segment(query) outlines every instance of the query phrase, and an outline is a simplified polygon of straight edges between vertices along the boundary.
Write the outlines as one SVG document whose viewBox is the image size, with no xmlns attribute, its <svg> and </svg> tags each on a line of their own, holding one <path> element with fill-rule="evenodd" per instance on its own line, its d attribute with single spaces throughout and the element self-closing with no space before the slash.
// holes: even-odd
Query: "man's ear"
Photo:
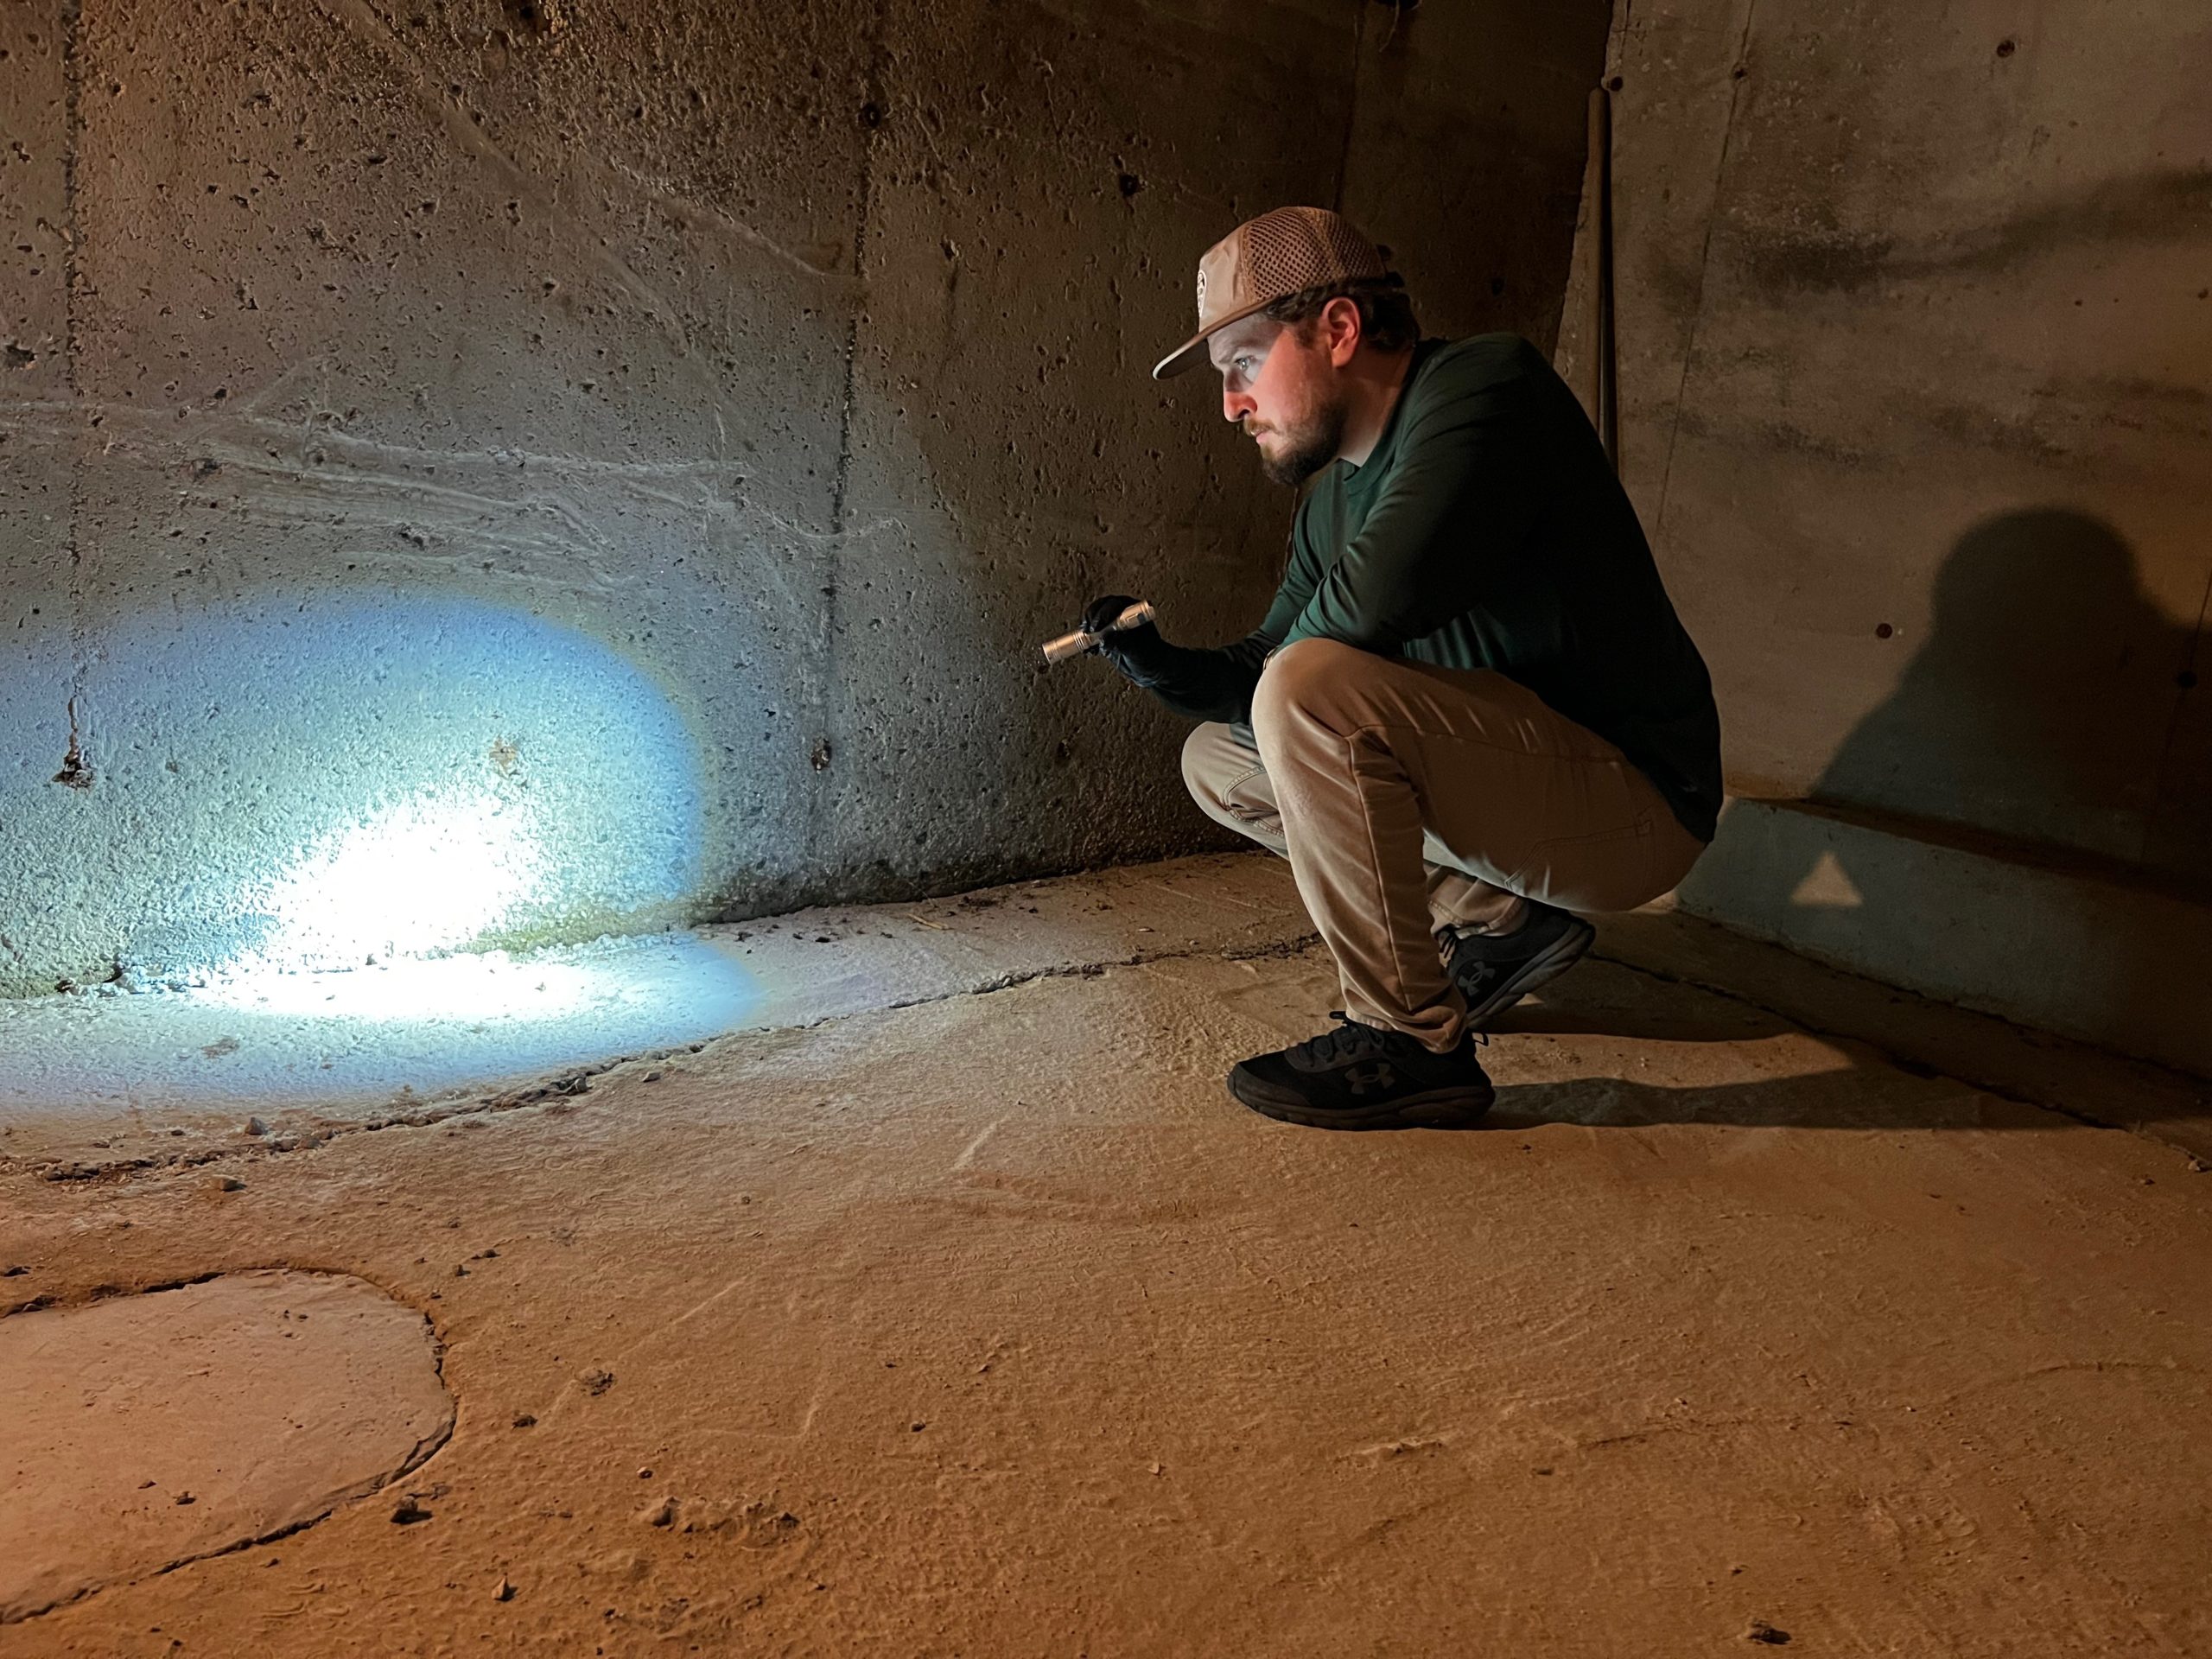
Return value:
<svg viewBox="0 0 2212 1659">
<path fill-rule="evenodd" d="M 1358 305 L 1351 299 L 1341 296 L 1327 301 L 1319 317 L 1333 365 L 1341 369 L 1350 364 L 1357 352 L 1363 334 Z"/>
</svg>

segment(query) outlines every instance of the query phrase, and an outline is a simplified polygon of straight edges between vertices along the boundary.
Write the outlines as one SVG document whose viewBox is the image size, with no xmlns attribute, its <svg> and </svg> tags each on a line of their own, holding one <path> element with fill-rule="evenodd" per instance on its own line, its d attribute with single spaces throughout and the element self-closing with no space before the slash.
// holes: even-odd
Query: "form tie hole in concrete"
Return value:
<svg viewBox="0 0 2212 1659">
<path fill-rule="evenodd" d="M 12 1501 L 0 1511 L 0 1626 L 83 1596 L 300 1528 L 399 1478 L 442 1446 L 453 1431 L 455 1406 L 441 1377 L 436 1338 L 421 1314 L 353 1276 L 274 1270 L 228 1275 L 177 1288 L 0 1319 L 0 1376 L 9 1379 L 10 1409 L 0 1414 L 0 1468 L 10 1471 Z"/>
<path fill-rule="evenodd" d="M 1874 631 L 1878 639 L 1886 640 L 1891 638 L 1895 632 L 1894 626 L 1887 622 L 1878 623 Z"/>
</svg>

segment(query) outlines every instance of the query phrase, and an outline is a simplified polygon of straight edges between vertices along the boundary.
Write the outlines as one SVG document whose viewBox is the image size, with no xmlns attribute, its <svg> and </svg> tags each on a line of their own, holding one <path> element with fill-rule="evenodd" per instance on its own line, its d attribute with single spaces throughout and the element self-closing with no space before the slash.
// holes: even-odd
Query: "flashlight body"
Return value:
<svg viewBox="0 0 2212 1659">
<path fill-rule="evenodd" d="M 1054 664 L 1090 652 L 1096 647 L 1102 636 L 1087 631 L 1078 630 L 1046 642 L 1042 648 L 1046 664 Z M 1149 602 L 1141 601 L 1131 605 L 1113 620 L 1106 632 L 1118 632 L 1145 625 L 1154 620 L 1154 608 Z"/>
</svg>

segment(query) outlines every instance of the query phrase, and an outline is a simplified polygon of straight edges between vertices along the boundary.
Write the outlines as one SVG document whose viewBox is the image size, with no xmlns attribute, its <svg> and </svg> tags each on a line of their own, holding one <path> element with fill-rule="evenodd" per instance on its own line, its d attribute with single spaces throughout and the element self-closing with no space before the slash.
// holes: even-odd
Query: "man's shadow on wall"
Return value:
<svg viewBox="0 0 2212 1659">
<path fill-rule="evenodd" d="M 2032 857 L 2125 859 L 2147 847 L 2184 856 L 2200 871 L 2212 850 L 2212 785 L 2192 775 L 2181 779 L 2194 795 L 2160 801 L 2160 777 L 2190 728 L 2192 635 L 2169 620 L 2142 589 L 2133 549 L 2108 524 L 2069 509 L 2036 509 L 2003 514 L 1978 524 L 1957 543 L 1936 581 L 1929 633 L 1891 694 L 1850 733 L 1810 792 L 1814 800 L 1976 837 L 1996 830 Z M 1509 1120 L 1617 1124 L 1703 1122 L 1816 1128 L 1931 1128 L 1962 1122 L 2050 1125 L 2047 1115 L 2020 1109 L 1987 1110 L 1987 1097 L 1891 1064 L 1859 1059 L 1809 1075 L 1700 1088 L 1667 1088 L 1605 1078 L 1502 1089 L 1497 1114 Z M 1798 1030 L 1776 1015 L 1675 988 L 1630 1002 L 1607 998 L 1592 964 L 1557 983 L 1557 996 L 1510 1014 L 1500 1031 L 1641 1038 L 1657 1042 L 1745 1042 Z M 1931 911 L 1925 873 L 1912 859 L 1865 861 L 1857 868 L 1830 855 L 1796 875 L 1791 901 L 1897 918 Z M 2149 968 L 2125 940 L 2098 938 L 2102 995 L 2123 1000 L 2140 991 Z"/>
</svg>

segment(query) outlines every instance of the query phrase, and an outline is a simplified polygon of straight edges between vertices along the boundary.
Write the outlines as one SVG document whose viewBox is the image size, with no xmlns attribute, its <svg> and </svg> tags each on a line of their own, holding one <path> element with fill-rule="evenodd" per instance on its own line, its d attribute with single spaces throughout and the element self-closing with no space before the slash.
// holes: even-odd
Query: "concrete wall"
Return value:
<svg viewBox="0 0 2212 1659">
<path fill-rule="evenodd" d="M 1086 663 L 1040 677 L 1032 654 L 1092 593 L 1120 588 L 1156 599 L 1173 636 L 1225 639 L 1246 626 L 1274 582 L 1287 501 L 1259 480 L 1200 378 L 1157 389 L 1144 370 L 1186 329 L 1195 255 L 1242 217 L 1290 200 L 1339 204 L 1396 250 L 1436 329 L 1517 328 L 1549 345 L 1569 250 L 1586 89 L 1603 59 L 1606 4 L 1395 7 L 1345 0 L 650 5 L 626 0 L 22 1 L 1 11 L 0 536 L 0 990 L 126 969 L 155 979 L 256 957 L 301 964 L 747 913 L 818 897 L 878 897 L 1172 850 L 1205 839 L 1173 780 L 1178 725 Z"/>
<path fill-rule="evenodd" d="M 1832 5 L 1812 0 L 1637 0 L 1622 7 L 1613 46 L 1623 469 L 1681 607 L 1715 670 L 1732 789 L 1967 824 L 2206 891 L 2212 859 L 2212 699 L 2199 685 L 2212 567 L 2212 11 L 2182 0 L 1969 0 L 1942 7 Z"/>
<path fill-rule="evenodd" d="M 1941 7 L 1830 5 L 1811 0 L 1635 0 L 1622 6 L 1612 41 L 1623 468 L 1678 603 L 1714 669 L 1732 791 L 1821 810 L 1738 810 L 1681 894 L 1686 906 L 1895 982 L 2183 1065 L 2204 1066 L 2212 993 L 2189 963 L 2212 890 L 2212 697 L 2202 685 L 2212 572 L 2212 14 L 2199 3 L 1972 0 Z M 1583 249 L 1561 355 L 1580 365 Z"/>
</svg>

